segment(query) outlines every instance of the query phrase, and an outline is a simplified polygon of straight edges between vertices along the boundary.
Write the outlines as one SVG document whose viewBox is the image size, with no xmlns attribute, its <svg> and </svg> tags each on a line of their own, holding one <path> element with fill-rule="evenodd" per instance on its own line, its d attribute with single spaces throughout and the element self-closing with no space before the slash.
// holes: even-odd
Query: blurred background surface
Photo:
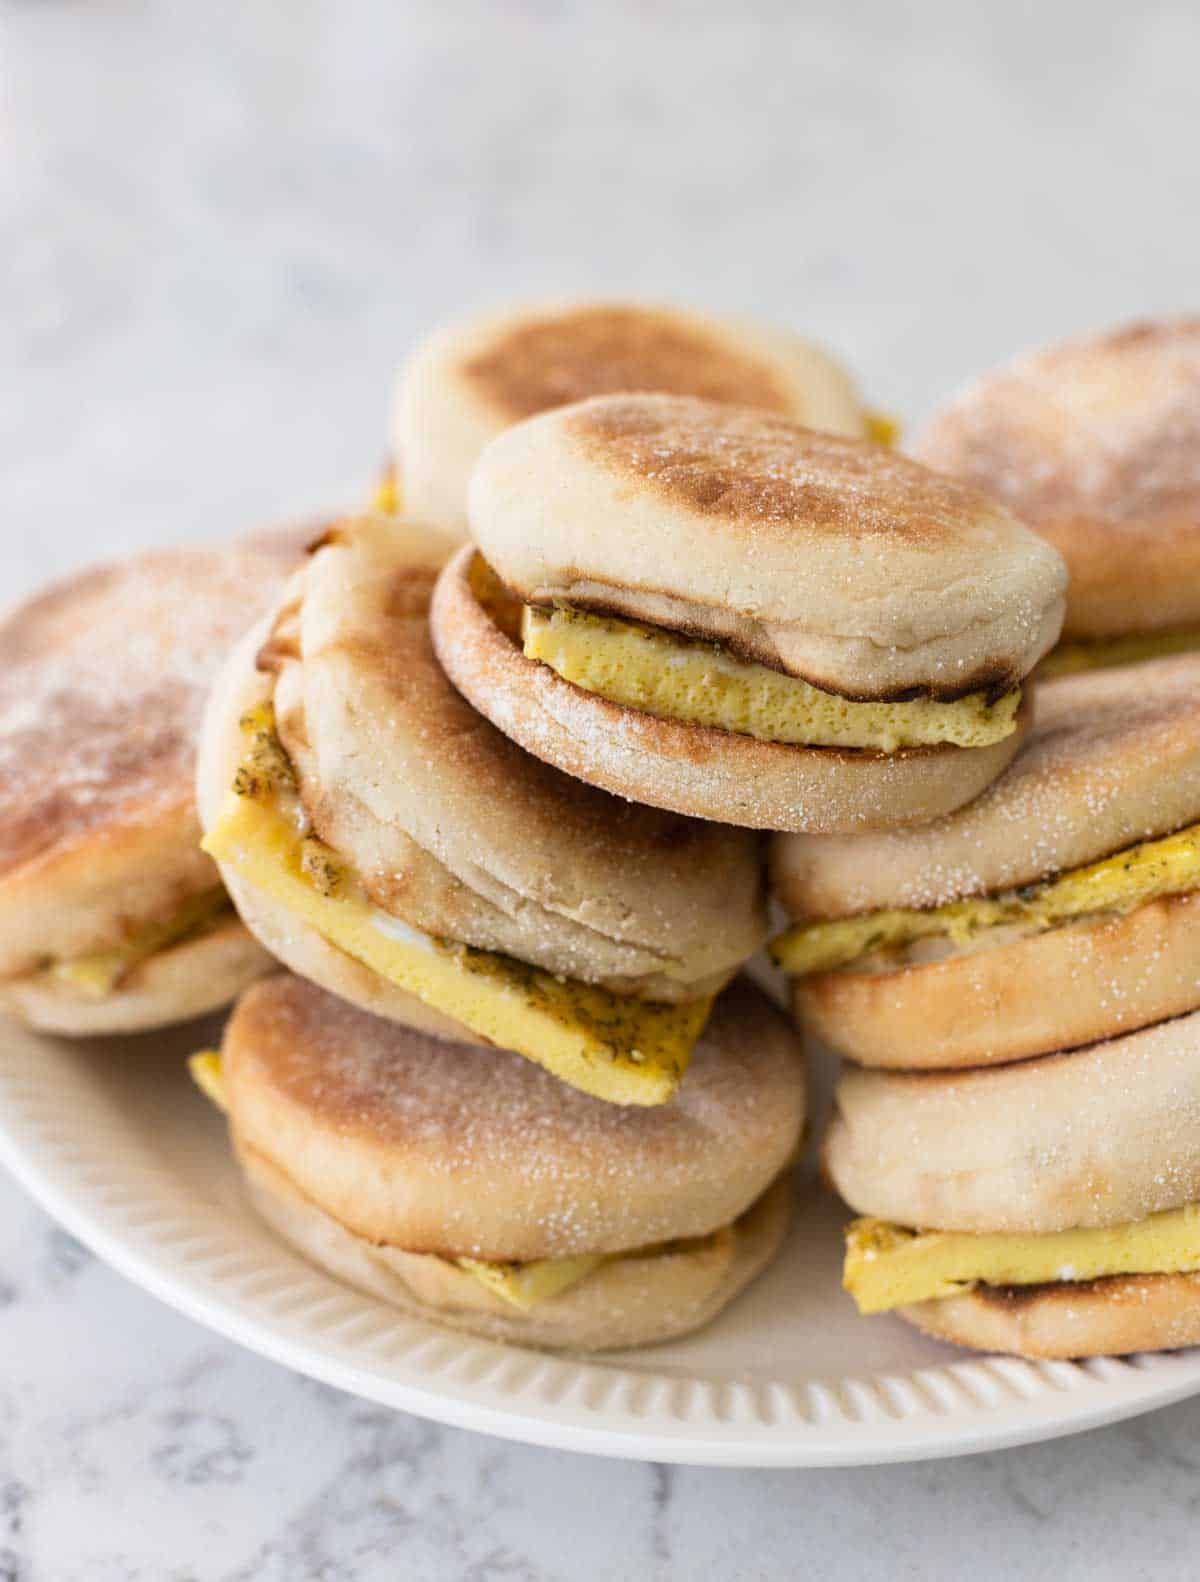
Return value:
<svg viewBox="0 0 1200 1582">
<path fill-rule="evenodd" d="M 896 5 L 839 1 L 711 4 L 341 0 L 242 1 L 0 0 L 0 485 L 4 603 L 66 566 L 152 542 L 216 537 L 357 499 L 384 453 L 393 366 L 430 323 L 464 308 L 552 292 L 634 294 L 752 313 L 820 337 L 853 364 L 871 398 L 915 427 L 945 392 L 990 363 L 1050 338 L 1144 314 L 1196 307 L 1200 217 L 1195 201 L 1200 13 L 1192 4 Z M 0 1189 L 0 1578 L 5 1582 L 392 1582 L 392 1578 L 892 1577 L 1192 1577 L 1200 1401 L 1075 1441 L 948 1464 L 825 1474 L 688 1472 L 576 1460 L 441 1429 L 333 1394 L 218 1341 L 127 1286 L 62 1235 L 5 1180 Z"/>
</svg>

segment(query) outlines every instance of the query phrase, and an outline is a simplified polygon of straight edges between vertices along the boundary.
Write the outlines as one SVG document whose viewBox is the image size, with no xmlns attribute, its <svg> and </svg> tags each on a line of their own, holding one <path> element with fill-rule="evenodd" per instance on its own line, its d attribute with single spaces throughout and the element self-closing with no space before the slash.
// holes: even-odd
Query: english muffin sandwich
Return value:
<svg viewBox="0 0 1200 1582">
<path fill-rule="evenodd" d="M 206 849 L 216 860 L 247 924 L 284 964 L 369 1010 L 460 1041 L 480 1040 L 518 1051 L 574 1085 L 617 1103 L 660 1104 L 675 1090 L 715 995 L 766 937 L 764 889 L 755 837 L 622 803 L 529 757 L 472 709 L 446 680 L 433 653 L 428 626 L 429 595 L 454 541 L 432 529 L 390 517 L 363 517 L 334 527 L 268 617 L 238 649 L 215 689 L 209 711 L 198 779 Z"/>
<path fill-rule="evenodd" d="M 36 1029 L 78 1035 L 126 1032 L 183 1020 L 223 1004 L 268 967 L 270 959 L 237 919 L 213 862 L 199 850 L 200 830 L 194 800 L 195 734 L 209 683 L 231 647 L 272 600 L 299 554 L 294 534 L 268 542 L 158 551 L 86 570 L 31 599 L 0 623 L 0 1005 Z"/>
<path fill-rule="evenodd" d="M 1026 726 L 1021 682 L 1058 635 L 1065 575 L 1057 553 L 984 497 L 872 443 L 822 434 L 747 408 L 668 396 L 624 395 L 591 400 L 530 420 L 493 441 L 476 469 L 470 501 L 475 548 L 462 548 L 443 573 L 432 613 L 438 654 L 452 680 L 473 704 L 527 749 L 570 773 L 619 795 L 708 819 L 777 830 L 844 831 L 922 822 L 972 799 L 1010 762 Z"/>
<path fill-rule="evenodd" d="M 1200 359 L 1200 317 L 1138 324 L 1101 335 L 1073 340 L 1025 358 L 976 382 L 934 418 L 917 451 L 928 465 L 963 478 L 1001 501 L 1060 550 L 1071 575 L 1062 644 L 1047 661 L 1047 673 L 1124 663 L 1200 647 Z"/>
<path fill-rule="evenodd" d="M 269 1224 L 315 1263 L 408 1313 L 497 1339 L 575 1351 L 641 1345 L 683 1334 L 712 1319 L 768 1264 L 782 1242 L 791 1214 L 790 1164 L 799 1142 L 806 1100 L 800 1050 L 784 1019 L 755 987 L 741 979 L 722 996 L 698 1045 L 687 1084 L 670 1104 L 651 1110 L 620 1109 L 577 1092 L 514 1053 L 463 1048 L 373 1017 L 297 978 L 281 974 L 244 995 L 226 1029 L 222 1053 L 193 1061 L 196 1078 L 228 1112 L 231 1136 L 254 1202 Z"/>
<path fill-rule="evenodd" d="M 1070 676 L 1039 686 L 1037 717 L 1028 745 L 1002 777 L 975 803 L 916 831 L 844 838 L 779 837 L 770 861 L 775 893 L 798 922 L 771 947 L 776 960 L 794 979 L 794 1008 L 807 1027 L 860 1064 L 906 1068 L 969 1066 L 1018 1060 L 1112 1036 L 1200 1008 L 1200 656 L 1179 656 L 1141 667 Z"/>
<path fill-rule="evenodd" d="M 428 339 L 405 365 L 398 382 L 393 419 L 394 494 L 381 494 L 380 503 L 399 500 L 410 514 L 442 523 L 466 535 L 468 484 L 473 467 L 487 444 L 505 429 L 529 416 L 592 396 L 624 391 L 658 391 L 754 406 L 832 432 L 859 436 L 879 428 L 880 420 L 865 413 L 851 378 L 825 352 L 794 334 L 696 312 L 621 301 L 560 301 L 527 306 L 452 323 Z"/>
<path fill-rule="evenodd" d="M 962 1345 L 1039 1357 L 1071 1357 L 1173 1348 L 1200 1342 L 1200 1017 L 1198 1012 L 1076 1051 L 985 1071 L 909 1074 L 848 1070 L 839 1084 L 824 1153 L 827 1174 L 845 1200 L 864 1217 L 848 1227 L 845 1284 L 864 1313 L 894 1310 L 929 1333 Z"/>
</svg>

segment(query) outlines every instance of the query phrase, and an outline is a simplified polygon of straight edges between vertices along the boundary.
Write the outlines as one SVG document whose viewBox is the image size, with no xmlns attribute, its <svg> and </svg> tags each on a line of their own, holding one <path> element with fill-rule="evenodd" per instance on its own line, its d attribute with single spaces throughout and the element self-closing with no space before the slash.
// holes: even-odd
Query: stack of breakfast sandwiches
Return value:
<svg viewBox="0 0 1200 1582">
<path fill-rule="evenodd" d="M 736 321 L 631 303 L 548 303 L 451 326 L 421 346 L 400 374 L 387 472 L 369 509 L 216 547 L 156 551 L 58 583 L 0 623 L 0 1005 L 46 1035 L 86 1037 L 153 1029 L 234 1004 L 217 1048 L 195 1055 L 192 1075 L 222 1112 L 253 1209 L 307 1259 L 406 1313 L 500 1340 L 581 1351 L 652 1344 L 706 1324 L 767 1267 L 787 1237 L 806 1126 L 805 1034 L 844 1058 L 820 1165 L 847 1205 L 847 1299 L 968 1347 L 1064 1358 L 1200 1342 L 1200 577 L 1200 320 L 1146 325 L 1058 347 L 986 377 L 940 412 L 909 459 L 839 365 L 804 339 Z M 746 970 L 766 948 L 786 979 L 787 1011 Z"/>
</svg>

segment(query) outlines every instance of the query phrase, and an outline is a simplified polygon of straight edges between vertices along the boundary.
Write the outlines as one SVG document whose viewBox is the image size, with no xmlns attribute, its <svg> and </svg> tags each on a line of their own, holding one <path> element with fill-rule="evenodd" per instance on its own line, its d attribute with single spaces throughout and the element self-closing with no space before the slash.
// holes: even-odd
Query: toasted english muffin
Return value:
<svg viewBox="0 0 1200 1582">
<path fill-rule="evenodd" d="M 917 830 L 849 838 L 779 836 L 770 853 L 774 891 L 796 922 L 771 948 L 794 980 L 794 1007 L 806 1025 L 853 1060 L 872 1065 L 917 1069 L 999 1063 L 1081 1045 L 1197 1009 L 1200 1002 L 1200 656 L 1181 656 L 1134 669 L 1099 670 L 1041 684 L 1030 742 L 1002 776 L 973 804 Z"/>
<path fill-rule="evenodd" d="M 433 616 L 439 658 L 467 697 L 533 752 L 618 794 L 699 816 L 779 829 L 826 831 L 884 827 L 927 819 L 976 795 L 1012 758 L 1024 729 L 1020 682 L 1058 633 L 1064 575 L 1059 557 L 1008 515 L 979 496 L 866 441 L 821 434 L 759 411 L 685 398 L 634 394 L 594 399 L 528 420 L 491 443 L 471 482 L 471 524 L 479 558 L 462 552 L 446 571 Z M 496 641 L 493 576 L 522 606 L 516 653 Z"/>
<path fill-rule="evenodd" d="M 1061 551 L 1071 574 L 1062 646 L 1051 658 L 1053 668 L 1064 669 L 1119 662 L 1200 645 L 1200 476 L 1195 459 L 1200 449 L 1200 317 L 1140 323 L 1059 344 L 1021 359 L 976 381 L 937 414 L 915 450 L 926 464 L 968 481 L 1002 502 Z"/>
<path fill-rule="evenodd" d="M 403 367 L 397 384 L 392 429 L 400 495 L 408 513 L 442 523 L 466 535 L 469 474 L 487 444 L 506 428 L 534 414 L 595 395 L 624 391 L 661 391 L 759 407 L 830 432 L 865 435 L 869 421 L 850 376 L 822 350 L 793 333 L 687 310 L 622 301 L 557 301 L 520 307 L 448 324 L 424 342 Z"/>
<path fill-rule="evenodd" d="M 716 1313 L 768 1262 L 782 1239 L 791 1212 L 786 1169 L 797 1145 L 804 1114 L 804 1068 L 795 1034 L 760 992 L 743 979 L 723 995 L 696 1052 L 688 1084 L 672 1103 L 653 1110 L 624 1110 L 580 1094 L 513 1054 L 453 1044 L 367 1015 L 298 978 L 281 974 L 244 995 L 226 1030 L 219 1069 L 205 1083 L 227 1109 L 233 1142 L 256 1204 L 272 1226 L 314 1261 L 410 1313 L 493 1337 L 558 1348 L 585 1349 L 650 1343 L 692 1329 Z"/>
<path fill-rule="evenodd" d="M 78 573 L 28 601 L 0 623 L 0 1001 L 35 1027 L 79 1034 L 133 1030 L 181 1019 L 222 1004 L 267 967 L 269 958 L 239 928 L 223 897 L 216 865 L 199 850 L 200 829 L 194 806 L 194 739 L 207 687 L 230 647 L 276 595 L 298 552 L 294 536 L 282 535 L 276 542 L 150 552 Z"/>
<path fill-rule="evenodd" d="M 514 1034 L 510 1011 L 524 1018 L 523 998 L 569 1040 L 574 994 L 592 1025 L 584 1058 L 602 1088 L 611 1023 L 633 1088 L 657 1070 L 651 1038 L 665 1037 L 678 1080 L 711 996 L 758 947 L 766 930 L 758 846 L 751 835 L 624 804 L 563 775 L 521 751 L 468 705 L 446 680 L 433 653 L 426 614 L 434 579 L 452 544 L 436 531 L 392 518 L 365 518 L 338 526 L 293 582 L 273 616 L 242 646 L 214 692 L 200 765 L 200 801 L 210 840 L 239 899 L 247 884 L 256 894 L 244 914 L 252 927 L 268 916 L 272 945 L 286 963 L 379 1012 L 409 1019 L 410 995 L 483 1037 L 552 1062 L 545 1025 Z M 263 735 L 280 763 L 288 809 L 268 828 L 279 784 L 254 784 L 255 728 L 244 728 L 264 706 L 274 711 Z M 392 944 L 407 953 L 408 966 L 379 993 L 363 996 L 363 970 L 388 979 Z M 478 1009 L 493 988 L 510 1002 L 499 1024 L 485 1006 L 482 1019 L 464 1006 L 454 980 Z M 287 840 L 296 845 L 295 861 L 320 851 L 323 874 L 288 872 Z M 262 857 L 267 844 L 280 859 L 274 884 Z M 318 879 L 315 898 L 287 882 Z M 353 913 L 354 944 L 338 926 Z M 247 794 L 230 799 L 236 781 Z"/>
<path fill-rule="evenodd" d="M 989 746 L 963 749 L 945 745 L 887 752 L 829 747 L 809 749 L 675 719 L 618 704 L 574 684 L 521 651 L 517 613 L 476 551 L 469 545 L 458 552 L 440 577 L 432 602 L 436 649 L 446 671 L 467 699 L 509 737 L 540 759 L 612 794 L 696 817 L 757 829 L 870 830 L 926 822 L 937 810 L 959 806 L 984 790 L 1015 754 L 1032 718 L 1031 701 L 1022 698 L 1011 735 Z"/>
<path fill-rule="evenodd" d="M 1200 1012 L 1086 1048 L 987 1071 L 905 1074 L 848 1069 L 839 1083 L 823 1156 L 828 1179 L 862 1216 L 849 1229 L 845 1282 L 865 1313 L 894 1309 L 929 1333 L 970 1346 L 1036 1356 L 1077 1356 L 1182 1346 L 1200 1336 Z"/>
<path fill-rule="evenodd" d="M 900 701 L 911 689 L 948 702 L 978 690 L 998 693 L 1017 685 L 1058 634 L 1066 574 L 1058 557 L 1008 513 L 975 490 L 939 476 L 878 444 L 812 431 L 786 418 L 712 402 L 666 396 L 618 395 L 579 403 L 515 426 L 491 444 L 471 480 L 471 536 L 500 579 L 526 602 L 596 609 L 726 643 L 735 652 L 852 700 Z"/>
</svg>

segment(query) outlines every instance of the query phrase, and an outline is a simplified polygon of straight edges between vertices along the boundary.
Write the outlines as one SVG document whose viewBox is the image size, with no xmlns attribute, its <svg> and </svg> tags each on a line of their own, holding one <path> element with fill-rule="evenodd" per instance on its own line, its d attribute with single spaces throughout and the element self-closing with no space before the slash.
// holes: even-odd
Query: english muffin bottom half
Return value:
<svg viewBox="0 0 1200 1582">
<path fill-rule="evenodd" d="M 208 685 L 233 644 L 270 604 L 300 553 L 297 532 L 219 547 L 154 551 L 80 572 L 30 599 L 0 623 L 0 1006 L 38 1030 L 74 1035 L 129 1032 L 191 1018 L 225 1003 L 270 965 L 268 956 L 238 921 L 212 860 L 201 853 L 194 793 L 195 737 Z"/>
<path fill-rule="evenodd" d="M 723 993 L 696 1048 L 688 1083 L 670 1104 L 651 1109 L 617 1108 L 574 1090 L 509 1051 L 467 1049 L 368 1014 L 298 978 L 281 974 L 244 995 L 227 1027 L 221 1053 L 194 1059 L 193 1074 L 228 1114 L 231 1137 L 256 1207 L 277 1232 L 317 1265 L 407 1312 L 488 1337 L 542 1347 L 587 1350 L 648 1344 L 688 1332 L 716 1315 L 765 1267 L 780 1246 L 791 1216 L 790 1164 L 798 1146 L 805 1108 L 804 1070 L 798 1042 L 781 1014 L 745 979 Z"/>
<path fill-rule="evenodd" d="M 777 413 L 822 430 L 853 435 L 884 431 L 887 422 L 866 412 L 851 377 L 820 348 L 790 332 L 683 309 L 619 300 L 558 300 L 518 306 L 450 323 L 426 340 L 405 363 L 397 382 L 392 429 L 396 497 L 410 514 L 436 521 L 466 537 L 469 474 L 488 443 L 507 428 L 535 414 L 592 396 L 623 391 L 656 391 L 739 403 Z"/>
<path fill-rule="evenodd" d="M 926 820 L 974 798 L 1012 759 L 1028 722 L 1021 682 L 1059 633 L 1065 573 L 1056 552 L 983 497 L 867 441 L 816 433 L 784 418 L 715 402 L 633 394 L 589 400 L 521 423 L 490 444 L 473 475 L 471 498 L 472 547 L 463 548 L 445 569 L 433 606 L 434 637 L 445 671 L 473 704 L 532 753 L 610 792 L 688 814 L 757 828 L 826 832 L 884 828 Z"/>
<path fill-rule="evenodd" d="M 824 1144 L 825 1171 L 841 1195 L 861 1216 L 848 1227 L 845 1284 L 864 1313 L 894 1311 L 930 1333 L 966 1346 L 1043 1357 L 1073 1357 L 1175 1348 L 1200 1341 L 1200 1012 L 1083 1049 L 1000 1068 L 958 1073 L 898 1073 L 848 1069 L 837 1087 L 834 1117 Z"/>
<path fill-rule="evenodd" d="M 433 652 L 427 618 L 432 587 L 454 540 L 432 529 L 393 517 L 366 517 L 338 524 L 299 572 L 277 607 L 232 657 L 210 703 L 198 775 L 206 850 L 216 858 L 246 923 L 287 966 L 373 1012 L 458 1041 L 497 1044 L 541 1063 L 566 1082 L 618 1104 L 661 1104 L 676 1089 L 716 993 L 761 945 L 766 933 L 763 874 L 754 835 L 619 802 L 526 754 L 466 703 L 445 677 Z"/>
<path fill-rule="evenodd" d="M 1037 718 L 1028 745 L 1005 773 L 978 801 L 919 830 L 850 838 L 779 837 L 769 856 L 774 893 L 797 922 L 771 946 L 774 959 L 793 977 L 793 1008 L 803 1024 L 859 1064 L 914 1069 L 1003 1063 L 1087 1044 L 1195 1010 L 1200 998 L 1200 656 L 1182 656 L 1137 667 L 1078 674 L 1039 685 Z"/>
<path fill-rule="evenodd" d="M 1001 501 L 1060 550 L 1071 574 L 1062 642 L 1044 663 L 1046 675 L 1134 662 L 1200 647 L 1200 447 L 1200 317 L 1138 323 L 1049 347 L 982 377 L 942 409 L 922 437 L 916 452 L 929 465 L 964 479 Z"/>
</svg>

